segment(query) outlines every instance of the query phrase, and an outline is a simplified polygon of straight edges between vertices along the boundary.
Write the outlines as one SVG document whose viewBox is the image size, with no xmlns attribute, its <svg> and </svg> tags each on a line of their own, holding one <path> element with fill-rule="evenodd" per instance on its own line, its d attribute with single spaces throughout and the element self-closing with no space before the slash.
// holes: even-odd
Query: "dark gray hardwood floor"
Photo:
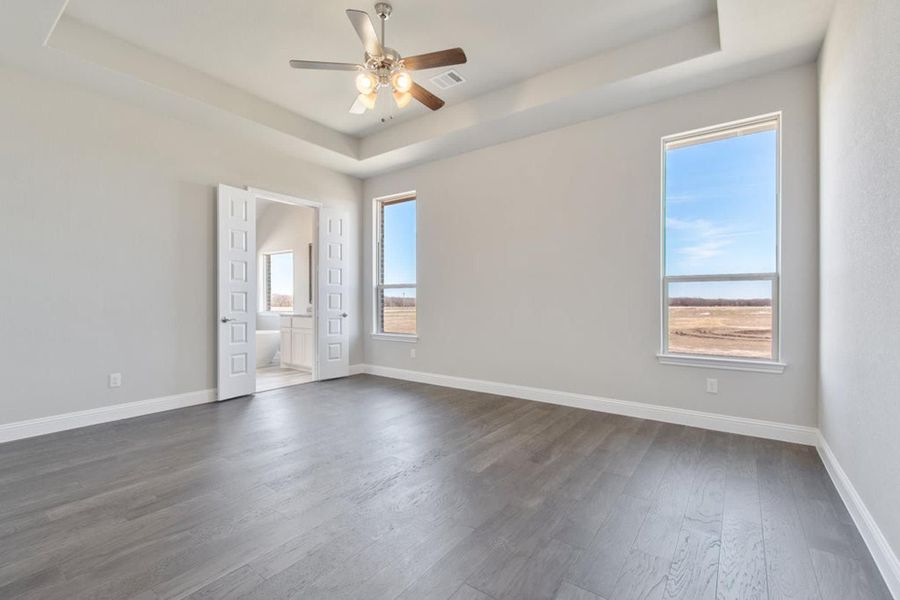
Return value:
<svg viewBox="0 0 900 600">
<path fill-rule="evenodd" d="M 76 599 L 251 598 L 454 600 L 795 599 L 881 600 L 890 598 L 858 533 L 812 448 L 476 393 L 365 376 L 269 391 L 250 398 L 174 411 L 0 445 L 0 598 Z"/>
</svg>

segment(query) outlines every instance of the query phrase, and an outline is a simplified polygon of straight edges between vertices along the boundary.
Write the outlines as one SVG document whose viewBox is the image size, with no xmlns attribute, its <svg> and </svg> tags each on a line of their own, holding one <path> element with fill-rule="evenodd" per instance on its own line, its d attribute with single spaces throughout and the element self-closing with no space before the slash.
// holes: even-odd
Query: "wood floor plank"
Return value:
<svg viewBox="0 0 900 600">
<path fill-rule="evenodd" d="M 578 587 L 568 582 L 563 582 L 553 600 L 604 600 L 604 599 L 588 591 Z"/>
<path fill-rule="evenodd" d="M 634 549 L 629 555 L 616 583 L 615 589 L 610 597 L 619 600 L 658 600 L 662 598 L 666 590 L 667 575 L 669 560 Z"/>
<path fill-rule="evenodd" d="M 500 592 L 494 596 L 498 600 L 552 600 L 569 566 L 578 556 L 578 550 L 569 545 L 554 539 L 545 545 L 538 548 L 523 565 L 507 589 Z"/>
<path fill-rule="evenodd" d="M 197 406 L 0 445 L 0 597 L 38 600 L 212 598 L 266 600 L 285 598 L 376 598 L 410 600 L 616 600 L 624 598 L 887 599 L 883 581 L 813 448 L 455 389 L 369 376 L 355 377 L 283 388 L 228 402 Z"/>
<path fill-rule="evenodd" d="M 610 598 L 616 585 L 620 573 L 627 560 L 634 541 L 650 508 L 649 503 L 639 499 L 620 496 L 602 527 L 598 530 L 591 544 L 569 570 L 566 579 L 576 585 L 603 597 Z"/>
<path fill-rule="evenodd" d="M 476 570 L 480 568 L 491 552 L 495 550 L 496 539 L 475 533 L 464 540 L 433 565 L 430 569 L 423 573 L 398 596 L 398 600 L 446 600 L 454 596 L 455 591 L 458 595 L 460 589 L 468 587 L 464 583 Z"/>
<path fill-rule="evenodd" d="M 692 492 L 688 500 L 685 515 L 685 519 L 690 527 L 718 536 L 721 532 L 724 509 L 724 498 L 727 475 L 727 435 L 715 432 L 705 432 L 704 442 L 701 447 L 695 476 L 692 484 Z"/>
<path fill-rule="evenodd" d="M 762 528 L 761 523 L 744 521 L 734 517 L 726 516 L 723 526 L 721 550 L 719 560 L 717 594 L 718 600 L 767 600 L 768 590 Z"/>
<path fill-rule="evenodd" d="M 694 528 L 686 525 L 681 530 L 674 557 L 671 563 L 666 581 L 665 596 L 666 600 L 711 600 L 715 598 L 719 565 L 720 540 L 718 535 L 710 534 L 702 528 Z"/>
<path fill-rule="evenodd" d="M 493 600 L 491 597 L 466 584 L 462 584 L 459 588 L 450 598 L 450 600 Z"/>
<path fill-rule="evenodd" d="M 820 596 L 801 522 L 799 512 L 792 489 L 790 477 L 784 467 L 783 457 L 779 454 L 766 451 L 758 461 L 759 477 L 759 489 L 767 574 L 768 595 L 771 600 L 817 600 Z M 770 444 L 769 448 L 778 447 Z"/>
<path fill-rule="evenodd" d="M 891 600 L 890 592 L 881 580 L 872 576 L 858 560 L 814 549 L 810 553 L 822 593 L 822 600 Z"/>
<path fill-rule="evenodd" d="M 188 596 L 188 600 L 237 600 L 245 597 L 254 590 L 263 582 L 263 578 L 248 565 L 244 565 L 221 577 L 214 580 Z"/>
</svg>

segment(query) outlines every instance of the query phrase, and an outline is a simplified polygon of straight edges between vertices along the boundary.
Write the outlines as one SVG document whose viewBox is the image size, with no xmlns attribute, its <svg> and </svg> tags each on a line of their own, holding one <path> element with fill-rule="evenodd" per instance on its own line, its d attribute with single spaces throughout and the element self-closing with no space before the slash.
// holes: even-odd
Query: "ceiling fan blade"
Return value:
<svg viewBox="0 0 900 600">
<path fill-rule="evenodd" d="M 365 68 L 361 65 L 350 63 L 328 62 L 322 61 L 290 60 L 290 66 L 297 69 L 330 70 L 353 71 Z"/>
<path fill-rule="evenodd" d="M 464 52 L 460 47 L 451 49 L 424 54 L 408 57 L 403 58 L 404 66 L 409 70 L 420 70 L 466 63 L 467 58 Z"/>
<path fill-rule="evenodd" d="M 359 115 L 365 113 L 366 107 L 359 96 L 357 96 L 354 102 L 349 109 L 349 113 Z"/>
<path fill-rule="evenodd" d="M 414 98 L 429 108 L 434 111 L 440 109 L 445 103 L 443 100 L 436 96 L 420 85 L 413 82 L 410 92 Z"/>
<path fill-rule="evenodd" d="M 371 19 L 368 14 L 364 11 L 352 9 L 347 9 L 346 13 L 363 44 L 366 52 L 371 56 L 375 57 L 383 55 L 383 50 L 374 26 Z"/>
</svg>

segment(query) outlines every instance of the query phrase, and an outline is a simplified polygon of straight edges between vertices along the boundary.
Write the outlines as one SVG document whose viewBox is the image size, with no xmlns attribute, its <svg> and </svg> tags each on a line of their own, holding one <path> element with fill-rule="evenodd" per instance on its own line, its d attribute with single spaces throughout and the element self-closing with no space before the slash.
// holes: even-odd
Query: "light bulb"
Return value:
<svg viewBox="0 0 900 600">
<path fill-rule="evenodd" d="M 376 90 L 378 83 L 377 77 L 372 72 L 364 71 L 358 74 L 355 80 L 357 90 L 363 95 L 370 94 Z"/>
<path fill-rule="evenodd" d="M 393 91 L 393 96 L 397 107 L 402 109 L 408 105 L 412 97 L 412 95 L 408 92 Z"/>
<path fill-rule="evenodd" d="M 368 110 L 374 110 L 377 98 L 377 93 L 373 92 L 368 94 L 360 94 L 358 98 L 359 100 Z"/>
<path fill-rule="evenodd" d="M 411 75 L 406 70 L 397 70 L 392 76 L 392 85 L 397 92 L 406 93 L 411 89 L 413 82 Z"/>
</svg>

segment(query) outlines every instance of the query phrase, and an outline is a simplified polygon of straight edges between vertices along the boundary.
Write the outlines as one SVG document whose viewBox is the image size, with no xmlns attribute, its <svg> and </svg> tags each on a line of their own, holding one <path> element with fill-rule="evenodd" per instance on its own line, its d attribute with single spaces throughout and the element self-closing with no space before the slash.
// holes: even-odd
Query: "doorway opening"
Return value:
<svg viewBox="0 0 900 600">
<path fill-rule="evenodd" d="M 217 190 L 217 400 L 223 400 L 250 395 L 258 391 L 309 381 L 332 379 L 349 375 L 349 314 L 347 310 L 351 283 L 347 273 L 350 254 L 347 249 L 351 234 L 346 211 L 316 202 L 254 188 L 239 188 L 219 183 Z M 293 215 L 306 215 L 309 226 L 299 224 L 270 234 L 267 223 L 280 227 L 293 220 Z M 269 382 L 257 388 L 257 368 L 270 369 L 262 373 Z M 261 242 L 257 243 L 257 205 L 262 215 Z"/>
<path fill-rule="evenodd" d="M 292 203 L 256 194 L 256 209 L 257 315 L 256 320 L 256 393 L 310 382 L 316 379 L 316 345 L 315 258 L 314 254 L 317 217 L 317 208 Z"/>
</svg>

